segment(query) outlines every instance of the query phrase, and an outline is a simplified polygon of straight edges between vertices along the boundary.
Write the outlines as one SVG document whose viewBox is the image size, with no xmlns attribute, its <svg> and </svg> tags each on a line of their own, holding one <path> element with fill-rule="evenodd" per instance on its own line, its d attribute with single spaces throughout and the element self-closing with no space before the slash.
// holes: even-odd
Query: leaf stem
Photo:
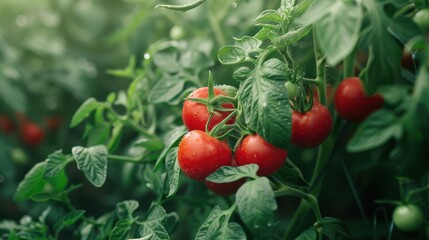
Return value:
<svg viewBox="0 0 429 240">
<path fill-rule="evenodd" d="M 182 11 L 184 12 L 192 9 L 197 7 L 206 1 L 207 0 L 197 0 L 188 4 L 180 5 L 176 5 L 162 4 L 155 6 L 155 9 L 162 8 L 172 10 Z"/>
<path fill-rule="evenodd" d="M 302 199 L 306 201 L 310 206 L 313 210 L 317 221 L 321 220 L 322 218 L 317 198 L 313 195 L 285 185 L 283 185 L 279 190 L 275 191 L 275 195 L 276 197 L 281 196 L 294 196 Z"/>
<path fill-rule="evenodd" d="M 130 120 L 127 116 L 122 116 L 118 113 L 110 106 L 107 107 L 108 111 L 113 114 L 115 118 L 119 120 L 126 125 L 132 128 L 136 131 L 140 133 L 142 135 L 151 139 L 155 139 L 157 137 L 145 129 L 141 127 L 134 122 Z"/>
</svg>

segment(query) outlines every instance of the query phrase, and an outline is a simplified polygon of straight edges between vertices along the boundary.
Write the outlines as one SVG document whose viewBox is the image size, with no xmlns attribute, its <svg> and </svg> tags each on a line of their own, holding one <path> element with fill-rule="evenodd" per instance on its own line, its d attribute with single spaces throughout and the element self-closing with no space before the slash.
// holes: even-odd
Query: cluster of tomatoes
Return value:
<svg viewBox="0 0 429 240">
<path fill-rule="evenodd" d="M 11 135 L 17 132 L 19 140 L 26 146 L 29 147 L 36 147 L 43 143 L 45 137 L 45 130 L 42 125 L 30 120 L 24 115 L 17 113 L 16 116 L 16 121 L 12 120 L 12 118 L 4 114 L 0 115 L 0 132 L 6 135 Z M 61 118 L 57 117 L 47 117 L 44 122 L 48 130 L 54 130 L 58 129 L 61 123 Z"/>
<path fill-rule="evenodd" d="M 230 103 L 223 103 L 218 107 L 210 105 L 208 86 L 193 91 L 184 102 L 182 112 L 182 119 L 189 132 L 180 140 L 178 151 L 178 162 L 182 172 L 190 178 L 199 181 L 203 181 L 207 187 L 214 192 L 221 195 L 228 195 L 234 193 L 244 183 L 244 179 L 229 183 L 216 183 L 205 180 L 205 178 L 223 166 L 239 166 L 256 163 L 259 167 L 257 174 L 261 176 L 268 176 L 279 170 L 287 159 L 287 150 L 278 148 L 272 145 L 256 133 L 250 133 L 240 138 L 233 151 L 227 142 L 220 137 L 212 136 L 209 132 L 217 125 L 223 121 L 228 125 L 234 124 L 235 120 L 234 116 L 229 116 L 234 109 L 234 105 Z M 305 112 L 292 110 L 292 125 L 291 144 L 304 148 L 318 147 L 329 135 L 332 128 L 332 118 L 328 108 L 315 100 L 310 109 Z M 361 121 L 374 111 L 380 108 L 383 104 L 383 98 L 378 94 L 371 96 L 366 95 L 361 81 L 358 77 L 344 79 L 337 88 L 334 99 L 335 109 L 342 118 L 352 121 Z M 217 88 L 213 88 L 213 96 L 226 95 L 223 91 Z"/>
</svg>

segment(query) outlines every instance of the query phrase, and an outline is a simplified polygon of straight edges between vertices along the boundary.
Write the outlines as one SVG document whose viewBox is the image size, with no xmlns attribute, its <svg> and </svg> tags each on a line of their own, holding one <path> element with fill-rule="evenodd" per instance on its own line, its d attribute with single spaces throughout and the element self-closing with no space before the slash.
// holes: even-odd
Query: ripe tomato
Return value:
<svg viewBox="0 0 429 240">
<path fill-rule="evenodd" d="M 219 195 L 230 195 L 236 193 L 236 192 L 241 185 L 245 183 L 245 179 L 240 179 L 238 180 L 233 182 L 225 183 L 216 183 L 208 181 L 204 181 L 205 184 L 208 189 L 215 193 Z"/>
<path fill-rule="evenodd" d="M 260 167 L 257 173 L 260 176 L 266 176 L 270 175 L 274 173 L 281 168 L 286 160 L 287 156 L 287 151 L 276 147 L 272 145 L 260 136 L 256 134 L 251 135 L 247 135 L 239 144 L 236 149 L 235 154 L 235 158 L 238 166 L 250 164 L 256 164 Z"/>
<path fill-rule="evenodd" d="M 8 134 L 12 133 L 14 131 L 14 127 L 13 123 L 9 117 L 2 115 L 0 115 L 0 129 L 3 133 Z"/>
<path fill-rule="evenodd" d="M 192 179 L 197 180 L 204 180 L 209 175 L 217 170 L 220 166 L 231 166 L 232 162 L 232 153 L 227 143 L 219 140 L 207 134 L 206 132 L 198 130 L 193 130 L 184 136 L 179 144 L 178 153 L 178 162 L 181 169 L 184 173 L 186 175 Z"/>
<path fill-rule="evenodd" d="M 182 119 L 185 125 L 189 131 L 198 130 L 205 131 L 205 127 L 207 122 L 210 117 L 207 107 L 203 104 L 199 103 L 189 100 L 185 100 L 182 111 Z M 210 130 L 228 116 L 231 112 L 223 112 L 215 111 L 213 116 L 208 126 L 208 130 Z M 208 87 L 205 87 L 194 90 L 187 98 L 197 98 L 204 99 L 208 98 Z M 222 90 L 215 88 L 214 89 L 215 96 L 220 95 L 226 95 Z M 222 107 L 227 108 L 233 109 L 234 108 L 233 104 L 227 103 L 222 105 Z M 230 124 L 234 122 L 233 117 L 226 123 Z"/>
<path fill-rule="evenodd" d="M 63 121 L 63 118 L 60 116 L 48 116 L 50 117 L 45 117 L 44 121 L 46 126 L 47 130 L 54 131 L 59 129 Z"/>
<path fill-rule="evenodd" d="M 367 96 L 364 92 L 363 86 L 361 80 L 356 77 L 350 77 L 352 78 L 347 78 L 342 81 L 337 88 L 334 101 L 336 110 L 341 117 L 347 120 L 352 121 L 359 122 L 366 118 L 368 115 L 382 107 L 384 103 L 383 97 L 379 93 L 372 96 Z"/>
<path fill-rule="evenodd" d="M 20 138 L 23 143 L 28 146 L 33 147 L 37 146 L 43 142 L 45 135 L 45 134 L 42 128 L 41 128 L 36 123 L 28 122 L 27 122 L 20 126 Z"/>
<path fill-rule="evenodd" d="M 406 204 L 408 205 L 404 205 L 398 206 L 396 207 L 393 213 L 393 221 L 396 227 L 401 230 L 404 231 L 412 231 L 416 230 L 421 226 L 424 221 L 424 216 L 422 211 L 417 205 L 411 204 Z"/>
<path fill-rule="evenodd" d="M 329 135 L 331 131 L 332 127 L 332 119 L 331 115 L 329 111 L 326 107 L 319 103 L 315 102 L 312 107 L 311 110 L 304 113 L 302 113 L 292 110 L 292 129 L 291 144 L 301 147 L 314 147 L 322 143 Z"/>
</svg>

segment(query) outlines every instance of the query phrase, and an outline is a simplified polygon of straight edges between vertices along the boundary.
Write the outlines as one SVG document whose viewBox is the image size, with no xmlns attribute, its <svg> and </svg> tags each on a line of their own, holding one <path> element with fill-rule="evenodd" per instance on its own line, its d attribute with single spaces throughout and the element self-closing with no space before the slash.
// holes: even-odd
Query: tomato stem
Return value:
<svg viewBox="0 0 429 240">
<path fill-rule="evenodd" d="M 319 221 L 322 217 L 319 206 L 317 198 L 313 195 L 285 185 L 281 185 L 283 186 L 278 190 L 274 192 L 276 197 L 281 196 L 294 196 L 302 199 L 306 201 L 310 206 L 313 210 L 317 221 Z"/>
</svg>

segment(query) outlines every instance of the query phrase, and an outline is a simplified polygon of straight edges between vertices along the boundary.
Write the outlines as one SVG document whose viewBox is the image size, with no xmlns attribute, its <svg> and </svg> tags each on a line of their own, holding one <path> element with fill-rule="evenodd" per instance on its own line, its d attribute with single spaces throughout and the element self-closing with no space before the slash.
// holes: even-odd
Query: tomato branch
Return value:
<svg viewBox="0 0 429 240">
<path fill-rule="evenodd" d="M 308 203 L 313 210 L 317 221 L 318 221 L 322 218 L 317 198 L 314 195 L 306 193 L 294 188 L 292 188 L 288 186 L 283 185 L 279 190 L 275 191 L 275 195 L 276 197 L 281 196 L 294 196 L 304 200 Z"/>
</svg>

